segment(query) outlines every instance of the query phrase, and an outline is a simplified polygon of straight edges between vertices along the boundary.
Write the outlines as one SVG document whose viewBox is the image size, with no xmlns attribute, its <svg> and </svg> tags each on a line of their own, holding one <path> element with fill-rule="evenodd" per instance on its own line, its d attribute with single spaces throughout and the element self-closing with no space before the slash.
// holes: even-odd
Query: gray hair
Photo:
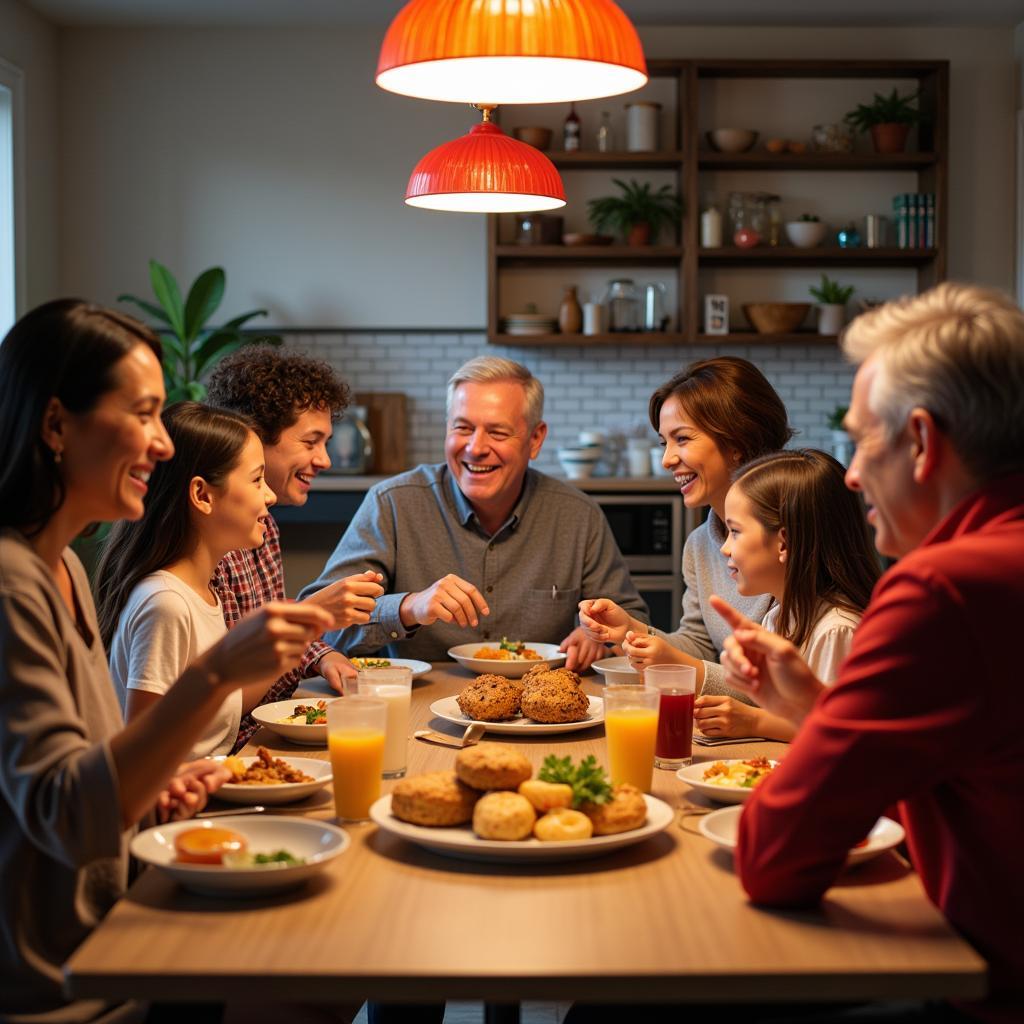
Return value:
<svg viewBox="0 0 1024 1024">
<path fill-rule="evenodd" d="M 480 356 L 467 361 L 452 375 L 447 384 L 446 415 L 450 416 L 456 388 L 463 383 L 491 383 L 508 381 L 521 384 L 525 393 L 525 417 L 531 432 L 543 419 L 544 393 L 543 385 L 525 366 L 512 360 L 494 356 Z"/>
<path fill-rule="evenodd" d="M 904 429 L 910 411 L 917 406 L 930 412 L 970 471 L 982 481 L 1024 469 L 1024 312 L 1000 292 L 974 286 L 945 283 L 922 294 L 894 300 L 856 318 L 844 334 L 842 346 L 847 358 L 858 364 L 876 355 L 880 366 L 868 398 L 870 409 L 881 418 L 890 441 Z"/>
</svg>

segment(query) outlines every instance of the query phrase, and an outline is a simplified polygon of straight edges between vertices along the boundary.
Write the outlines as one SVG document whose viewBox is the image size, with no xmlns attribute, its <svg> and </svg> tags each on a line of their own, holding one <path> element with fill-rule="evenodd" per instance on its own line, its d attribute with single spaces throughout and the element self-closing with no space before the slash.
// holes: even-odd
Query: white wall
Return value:
<svg viewBox="0 0 1024 1024">
<path fill-rule="evenodd" d="M 401 202 L 408 173 L 422 153 L 469 128 L 476 114 L 467 107 L 404 99 L 377 90 L 372 81 L 381 32 L 360 30 L 154 30 L 64 29 L 60 35 L 62 170 L 60 181 L 60 290 L 111 302 L 120 291 L 147 291 L 146 260 L 154 255 L 188 280 L 211 263 L 224 264 L 230 277 L 225 314 L 263 305 L 275 324 L 358 327 L 482 327 L 485 307 L 484 224 L 477 217 L 412 211 Z M 1014 242 L 1013 129 L 1015 102 L 1013 29 L 899 29 L 689 28 L 642 28 L 647 56 L 947 59 L 952 60 L 950 276 L 1012 288 Z"/>
<path fill-rule="evenodd" d="M 24 93 L 22 110 L 25 117 L 23 128 L 24 151 L 22 155 L 23 187 L 21 222 L 25 227 L 25 237 L 19 240 L 19 255 L 24 254 L 24 264 L 18 268 L 23 277 L 18 290 L 27 309 L 58 294 L 57 227 L 58 112 L 57 107 L 57 32 L 51 25 L 16 0 L 0 0 L 0 58 L 22 71 Z"/>
</svg>

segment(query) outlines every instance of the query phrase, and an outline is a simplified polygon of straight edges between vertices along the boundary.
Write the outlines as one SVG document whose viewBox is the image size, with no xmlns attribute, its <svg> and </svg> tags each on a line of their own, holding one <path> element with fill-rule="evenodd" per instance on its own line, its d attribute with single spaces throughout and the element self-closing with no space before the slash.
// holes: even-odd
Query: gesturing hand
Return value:
<svg viewBox="0 0 1024 1024">
<path fill-rule="evenodd" d="M 610 599 L 599 598 L 581 601 L 578 606 L 580 625 L 590 639 L 602 643 L 621 644 L 628 629 L 637 629 L 638 625 L 627 612 Z"/>
<path fill-rule="evenodd" d="M 825 687 L 813 674 L 793 644 L 745 617 L 717 595 L 710 597 L 711 605 L 733 629 L 732 635 L 726 638 L 720 660 L 725 669 L 728 685 L 755 698 L 760 706 L 796 724 L 803 720 Z"/>
<path fill-rule="evenodd" d="M 338 580 L 306 598 L 305 602 L 317 605 L 330 613 L 334 618 L 333 628 L 340 629 L 351 625 L 368 623 L 377 599 L 384 594 L 383 575 L 372 570 L 367 571 Z"/>
<path fill-rule="evenodd" d="M 474 585 L 453 574 L 448 574 L 423 591 L 407 594 L 401 603 L 399 612 L 402 623 L 407 627 L 415 625 L 429 625 L 436 621 L 455 623 L 462 627 L 476 627 L 479 623 L 479 615 L 489 615 L 489 608 L 483 596 Z"/>
<path fill-rule="evenodd" d="M 584 673 L 590 668 L 593 662 L 603 657 L 607 652 L 603 643 L 590 638 L 582 627 L 578 627 L 560 643 L 559 650 L 567 653 L 565 668 L 578 673 Z"/>
<path fill-rule="evenodd" d="M 156 805 L 156 816 L 159 823 L 190 818 L 204 809 L 209 795 L 231 778 L 231 773 L 222 765 L 207 758 L 179 765 L 178 771 L 169 781 L 166 788 L 159 793 Z"/>
</svg>

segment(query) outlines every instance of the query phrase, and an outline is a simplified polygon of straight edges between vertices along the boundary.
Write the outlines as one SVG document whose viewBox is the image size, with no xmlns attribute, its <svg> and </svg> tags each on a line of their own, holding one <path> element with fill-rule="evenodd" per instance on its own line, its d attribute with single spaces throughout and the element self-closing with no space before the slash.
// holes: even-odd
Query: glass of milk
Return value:
<svg viewBox="0 0 1024 1024">
<path fill-rule="evenodd" d="M 412 669 L 406 666 L 394 666 L 386 668 L 359 669 L 357 681 L 358 694 L 373 697 L 385 702 L 387 710 L 383 764 L 383 777 L 388 779 L 404 777 L 407 770 L 407 756 L 411 695 Z"/>
</svg>

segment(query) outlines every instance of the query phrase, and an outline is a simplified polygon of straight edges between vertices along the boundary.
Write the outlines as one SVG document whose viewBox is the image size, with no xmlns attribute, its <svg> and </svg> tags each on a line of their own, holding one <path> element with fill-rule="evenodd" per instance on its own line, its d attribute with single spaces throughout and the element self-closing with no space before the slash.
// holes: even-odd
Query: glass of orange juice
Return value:
<svg viewBox="0 0 1024 1024">
<path fill-rule="evenodd" d="M 370 806 L 380 797 L 385 744 L 387 705 L 382 699 L 354 694 L 328 704 L 327 715 L 328 747 L 332 766 L 336 816 L 343 821 L 360 821 L 368 818 Z"/>
<path fill-rule="evenodd" d="M 634 685 L 611 685 L 604 688 L 604 721 L 606 736 L 609 772 L 612 785 L 628 783 L 647 793 L 651 790 L 658 725 L 660 693 L 656 687 Z"/>
</svg>

